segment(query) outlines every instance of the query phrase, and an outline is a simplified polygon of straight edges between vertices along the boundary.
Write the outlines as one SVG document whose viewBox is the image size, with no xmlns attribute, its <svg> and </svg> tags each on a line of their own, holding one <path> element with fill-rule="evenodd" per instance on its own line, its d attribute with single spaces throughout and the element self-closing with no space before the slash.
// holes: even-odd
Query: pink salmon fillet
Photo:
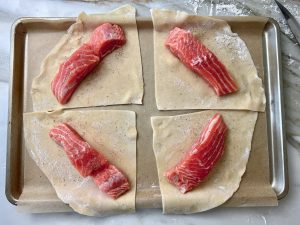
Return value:
<svg viewBox="0 0 300 225">
<path fill-rule="evenodd" d="M 105 56 L 126 43 L 126 40 L 124 32 L 121 27 L 115 24 L 105 23 L 95 29 L 91 35 L 89 42 L 84 44 L 78 49 L 68 58 L 64 62 L 60 64 L 59 70 L 55 76 L 51 83 L 51 89 L 58 102 L 61 104 L 65 104 L 68 102 L 75 91 L 84 78 L 89 75 L 102 60 Z"/>
<path fill-rule="evenodd" d="M 49 135 L 57 144 L 63 148 L 69 159 L 71 163 L 83 177 L 91 176 L 98 187 L 103 192 L 112 198 L 115 199 L 122 195 L 130 189 L 130 185 L 127 178 L 121 171 L 111 164 L 109 162 L 100 152 L 96 150 L 79 135 L 71 126 L 66 123 L 61 123 L 51 129 Z"/>
<path fill-rule="evenodd" d="M 174 167 L 170 169 L 165 173 L 165 177 L 167 178 L 168 182 L 172 184 L 180 190 L 180 192 L 185 193 L 192 190 L 198 186 L 207 176 L 224 153 L 225 145 L 225 141 L 227 133 L 227 127 L 222 118 L 220 114 L 215 114 L 209 121 L 202 130 L 200 136 L 196 142 L 187 152 L 184 158 Z"/>
<path fill-rule="evenodd" d="M 229 94 L 237 91 L 238 88 L 235 82 L 225 67 L 217 57 L 207 48 L 190 32 L 180 28 L 176 27 L 170 31 L 170 32 L 165 43 L 166 47 L 187 67 L 208 82 L 218 96 Z"/>
</svg>

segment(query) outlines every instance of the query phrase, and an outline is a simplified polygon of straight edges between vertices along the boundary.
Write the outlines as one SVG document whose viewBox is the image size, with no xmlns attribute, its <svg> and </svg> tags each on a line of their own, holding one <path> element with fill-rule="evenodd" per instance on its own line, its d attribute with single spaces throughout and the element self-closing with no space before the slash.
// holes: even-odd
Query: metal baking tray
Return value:
<svg viewBox="0 0 300 225">
<path fill-rule="evenodd" d="M 32 32 L 42 32 L 48 29 L 63 33 L 75 20 L 75 18 L 21 18 L 13 24 L 11 34 L 11 72 L 8 129 L 7 152 L 6 183 L 6 195 L 8 200 L 13 204 L 17 205 L 20 196 L 24 185 L 24 173 L 26 165 L 24 165 L 24 158 L 26 155 L 23 138 L 22 123 L 23 112 L 30 112 L 32 109 L 31 101 L 29 94 L 31 83 L 26 72 L 28 64 L 26 50 L 28 43 L 28 29 Z M 266 109 L 267 119 L 270 177 L 270 182 L 279 200 L 288 193 L 287 156 L 285 142 L 284 113 L 282 93 L 281 55 L 280 42 L 280 30 L 276 21 L 270 18 L 265 27 L 262 38 L 263 44 L 265 78 L 264 79 L 267 101 L 267 105 Z M 145 186 L 137 184 L 136 208 L 143 208 L 149 207 L 154 208 L 161 207 L 161 197 L 158 184 L 157 179 L 153 182 L 150 176 L 149 181 Z M 137 18 L 138 29 L 152 36 L 152 31 L 153 27 L 151 18 Z M 150 101 L 154 106 L 156 101 L 147 94 L 152 89 L 154 84 L 147 85 L 147 76 L 153 75 L 144 73 L 145 91 L 144 102 Z M 137 160 L 137 169 L 143 170 L 139 162 L 140 157 L 149 157 L 148 163 L 155 163 L 153 153 L 149 151 L 148 155 L 138 155 Z M 179 112 L 170 111 L 166 112 L 158 111 L 155 107 L 158 115 L 172 115 L 190 112 L 194 112 L 196 110 L 182 110 Z M 144 136 L 139 134 L 139 138 L 143 141 L 147 141 L 147 144 L 152 144 L 152 131 L 148 131 Z M 143 70 L 149 70 L 153 73 L 153 69 L 149 69 L 153 64 L 153 58 L 148 62 L 143 64 Z M 126 109 L 125 105 L 105 107 L 108 109 Z M 139 181 L 142 171 L 137 174 L 138 183 Z M 141 110 L 136 106 L 132 106 L 135 111 Z M 142 147 L 141 142 L 139 140 L 137 148 Z M 151 51 L 152 45 L 149 44 L 148 50 Z M 144 35 L 140 33 L 140 41 Z M 139 126 L 139 118 L 137 118 L 137 126 Z M 147 113 L 147 110 L 143 109 L 143 113 Z M 147 194 L 142 193 L 147 189 Z"/>
</svg>

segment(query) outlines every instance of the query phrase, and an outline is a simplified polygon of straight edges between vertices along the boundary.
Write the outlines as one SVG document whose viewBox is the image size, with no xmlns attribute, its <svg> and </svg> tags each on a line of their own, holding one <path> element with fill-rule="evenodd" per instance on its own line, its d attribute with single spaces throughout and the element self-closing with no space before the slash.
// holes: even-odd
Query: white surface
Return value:
<svg viewBox="0 0 300 225">
<path fill-rule="evenodd" d="M 10 29 L 13 20 L 23 16 L 75 16 L 83 10 L 89 13 L 102 12 L 114 8 L 123 3 L 85 3 L 74 1 L 51 1 L 39 0 L 17 1 L 0 1 L 0 103 L 1 107 L 0 120 L 0 213 L 0 224 L 49 224 L 53 225 L 60 224 L 70 224 L 74 225 L 81 224 L 166 224 L 203 224 L 207 225 L 220 223 L 225 224 L 299 224 L 300 200 L 300 177 L 298 173 L 300 169 L 300 48 L 289 39 L 291 35 L 278 9 L 272 0 L 265 0 L 258 4 L 259 0 L 242 2 L 229 0 L 199 0 L 173 1 L 138 3 L 134 4 L 137 8 L 140 15 L 149 15 L 148 7 L 163 7 L 171 9 L 182 9 L 188 12 L 206 15 L 261 15 L 274 17 L 279 21 L 285 35 L 282 36 L 284 88 L 286 111 L 286 122 L 287 128 L 290 187 L 288 196 L 280 201 L 278 207 L 244 208 L 220 208 L 203 213 L 185 216 L 177 215 L 162 215 L 160 210 L 138 210 L 137 214 L 124 215 L 102 218 L 94 218 L 82 216 L 72 213 L 48 214 L 26 214 L 17 212 L 15 207 L 6 200 L 5 193 L 6 140 L 8 95 L 9 63 Z M 299 20 L 300 1 L 282 1 Z M 216 2 L 219 4 L 210 4 Z"/>
</svg>

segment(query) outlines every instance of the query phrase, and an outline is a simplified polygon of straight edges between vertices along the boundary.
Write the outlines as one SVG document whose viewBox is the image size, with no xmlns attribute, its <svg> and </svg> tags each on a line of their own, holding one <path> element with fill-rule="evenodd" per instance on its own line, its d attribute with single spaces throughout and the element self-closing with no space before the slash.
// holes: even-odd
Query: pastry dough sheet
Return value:
<svg viewBox="0 0 300 225">
<path fill-rule="evenodd" d="M 41 65 L 40 74 L 33 80 L 32 87 L 32 99 L 34 111 L 48 111 L 63 108 L 85 107 L 122 104 L 142 104 L 143 92 L 143 87 L 142 68 L 140 50 L 137 27 L 135 18 L 136 10 L 132 6 L 126 5 L 106 14 L 88 15 L 82 12 L 77 19 L 77 22 L 70 27 L 67 33 L 60 40 L 50 52 L 43 61 Z M 60 64 L 76 50 L 79 46 L 88 41 L 91 33 L 95 28 L 105 22 L 116 23 L 122 27 L 125 33 L 127 41 L 125 45 L 105 57 L 91 74 L 90 74 L 83 80 L 74 93 L 68 103 L 64 105 L 60 105 L 57 101 L 50 88 L 51 82 L 58 70 Z"/>
<path fill-rule="evenodd" d="M 101 216 L 120 213 L 135 212 L 136 178 L 136 138 L 137 136 L 135 112 L 131 111 L 103 110 L 92 109 L 94 110 L 82 110 L 58 111 L 50 113 L 28 113 L 24 114 L 24 136 L 26 148 L 29 154 L 47 177 L 53 186 L 57 195 L 64 203 L 68 204 L 77 212 L 85 215 L 94 216 Z M 90 177 L 83 178 L 72 165 L 63 149 L 56 144 L 48 135 L 50 128 L 61 122 L 67 122 L 89 143 L 96 149 L 102 152 L 108 159 L 113 164 L 121 170 L 128 178 L 132 188 L 126 193 L 117 199 L 113 200 L 101 192 Z"/>
<path fill-rule="evenodd" d="M 190 15 L 184 12 L 155 9 L 151 10 L 154 28 L 154 52 L 155 74 L 155 93 L 158 110 L 200 109 L 238 109 L 258 111 L 264 111 L 266 101 L 262 81 L 259 77 L 251 56 L 244 41 L 236 33 L 232 33 L 231 29 L 226 21 L 209 17 Z M 217 96 L 207 82 L 182 64 L 165 46 L 165 42 L 169 31 L 176 26 L 189 30 L 206 46 L 214 53 L 225 66 L 236 82 L 239 88 L 238 92 L 224 96 Z"/>
<path fill-rule="evenodd" d="M 164 175 L 166 171 L 177 164 L 182 158 L 186 152 L 195 142 L 198 138 L 202 128 L 217 111 L 203 111 L 200 112 L 175 116 L 167 116 L 151 117 L 153 132 L 153 146 L 156 159 L 164 213 L 183 213 L 187 214 L 204 211 L 219 206 L 228 200 L 238 188 L 245 170 L 251 150 L 251 144 L 258 113 L 256 112 L 234 111 L 219 111 L 228 127 L 228 133 L 225 144 L 225 151 L 221 159 L 215 166 L 206 179 L 195 189 L 183 195 L 175 186 L 169 184 Z"/>
</svg>

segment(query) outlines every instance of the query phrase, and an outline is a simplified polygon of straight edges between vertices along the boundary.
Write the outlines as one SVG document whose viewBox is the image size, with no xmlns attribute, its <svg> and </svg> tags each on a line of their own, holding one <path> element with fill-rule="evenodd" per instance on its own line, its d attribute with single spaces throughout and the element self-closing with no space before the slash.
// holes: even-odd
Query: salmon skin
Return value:
<svg viewBox="0 0 300 225">
<path fill-rule="evenodd" d="M 181 191 L 179 192 L 185 193 L 192 190 L 200 184 L 207 176 L 221 157 L 224 152 L 225 146 L 225 141 L 227 133 L 227 127 L 222 118 L 220 114 L 215 114 L 209 121 L 206 125 L 202 130 L 200 136 L 196 142 L 187 152 L 185 156 L 177 165 L 166 172 L 165 176 L 169 183 L 170 183 L 177 187 Z"/>
<path fill-rule="evenodd" d="M 225 67 L 211 51 L 207 48 L 190 32 L 180 28 L 176 27 L 170 31 L 170 32 L 165 43 L 166 47 L 187 67 L 193 71 L 201 77 L 208 82 L 218 96 L 226 95 L 237 91 L 238 87 L 228 72 Z"/>
<path fill-rule="evenodd" d="M 59 146 L 63 147 L 64 150 L 72 164 L 83 177 L 91 176 L 98 187 L 101 191 L 105 193 L 112 198 L 115 199 L 122 195 L 130 189 L 130 185 L 127 178 L 121 171 L 111 164 L 109 162 L 100 152 L 96 150 L 85 141 L 71 126 L 66 123 L 61 123 L 54 127 L 50 130 L 49 135 Z"/>
<path fill-rule="evenodd" d="M 85 43 L 60 65 L 59 70 L 55 76 L 51 83 L 51 89 L 54 95 L 57 99 L 60 104 L 66 104 L 70 99 L 72 95 L 75 91 L 84 78 L 91 73 L 98 64 L 102 61 L 105 56 L 126 43 L 126 40 L 124 32 L 121 27 L 115 24 L 105 23 L 95 29 L 91 35 L 89 42 Z"/>
</svg>

